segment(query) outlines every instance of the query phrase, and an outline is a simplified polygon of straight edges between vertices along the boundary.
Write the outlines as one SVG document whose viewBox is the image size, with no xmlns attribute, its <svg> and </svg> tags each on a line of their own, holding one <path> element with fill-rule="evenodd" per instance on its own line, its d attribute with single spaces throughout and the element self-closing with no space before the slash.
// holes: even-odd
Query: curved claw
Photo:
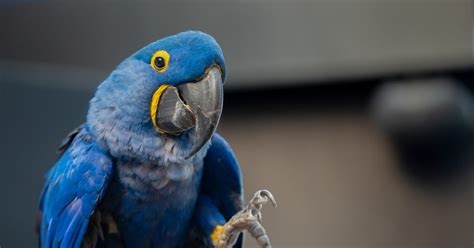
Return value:
<svg viewBox="0 0 474 248">
<path fill-rule="evenodd" d="M 274 207 L 277 207 L 277 204 L 275 199 L 271 192 L 265 189 L 264 189 L 256 192 L 253 197 L 250 201 L 249 206 L 252 205 L 257 205 L 257 204 L 261 205 L 266 204 L 270 199 L 270 201 Z"/>
<path fill-rule="evenodd" d="M 259 190 L 253 196 L 246 208 L 234 215 L 223 227 L 217 239 L 214 243 L 215 246 L 220 248 L 229 247 L 233 245 L 242 231 L 247 230 L 252 237 L 255 238 L 260 247 L 271 248 L 270 240 L 264 228 L 261 223 L 262 221 L 262 217 L 261 210 L 264 204 L 266 204 L 269 200 L 275 208 L 276 206 L 276 202 L 270 191 L 266 190 Z"/>
</svg>

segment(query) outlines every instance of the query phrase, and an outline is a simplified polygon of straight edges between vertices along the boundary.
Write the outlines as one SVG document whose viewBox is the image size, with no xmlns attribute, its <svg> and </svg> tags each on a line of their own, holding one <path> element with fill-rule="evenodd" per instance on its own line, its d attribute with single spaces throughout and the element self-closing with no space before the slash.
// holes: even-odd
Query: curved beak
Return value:
<svg viewBox="0 0 474 248">
<path fill-rule="evenodd" d="M 177 135 L 189 129 L 194 128 L 193 136 L 194 134 L 193 144 L 189 153 L 186 158 L 190 158 L 198 152 L 211 138 L 217 127 L 222 112 L 223 102 L 223 85 L 221 71 L 216 65 L 208 69 L 201 80 L 180 85 L 176 87 L 169 85 L 163 85 L 155 91 L 150 108 L 152 121 L 158 132 L 163 133 Z"/>
</svg>

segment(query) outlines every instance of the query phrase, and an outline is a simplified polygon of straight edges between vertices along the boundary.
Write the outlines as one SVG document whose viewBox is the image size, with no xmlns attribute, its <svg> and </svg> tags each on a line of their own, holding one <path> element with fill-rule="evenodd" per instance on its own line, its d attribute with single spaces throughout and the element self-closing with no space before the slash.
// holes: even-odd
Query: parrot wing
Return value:
<svg viewBox="0 0 474 248">
<path fill-rule="evenodd" d="M 212 137 L 211 145 L 204 160 L 204 170 L 201 185 L 201 193 L 207 195 L 216 205 L 220 212 L 227 221 L 243 208 L 243 196 L 242 179 L 239 165 L 230 147 L 224 139 L 216 133 Z M 240 237 L 238 243 L 233 247 L 241 247 L 242 242 Z"/>
<path fill-rule="evenodd" d="M 83 237 L 87 230 L 90 219 L 97 205 L 104 195 L 105 190 L 111 178 L 112 172 L 112 161 L 105 151 L 100 148 L 94 141 L 87 131 L 81 128 L 81 131 L 77 132 L 67 138 L 69 144 L 67 144 L 68 148 L 63 147 L 64 150 L 62 155 L 55 165 L 49 172 L 47 176 L 40 203 L 40 215 L 41 220 L 39 228 L 40 230 L 40 247 L 80 247 Z"/>
<path fill-rule="evenodd" d="M 62 141 L 58 148 L 57 149 L 58 159 L 62 158 L 61 157 L 71 145 L 77 135 L 85 128 L 85 124 L 84 124 L 80 126 L 71 131 Z"/>
</svg>

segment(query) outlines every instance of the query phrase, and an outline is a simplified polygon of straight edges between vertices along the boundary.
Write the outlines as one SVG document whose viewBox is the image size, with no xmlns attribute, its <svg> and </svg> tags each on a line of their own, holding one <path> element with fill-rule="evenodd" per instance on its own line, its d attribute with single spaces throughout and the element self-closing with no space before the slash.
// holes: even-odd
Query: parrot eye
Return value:
<svg viewBox="0 0 474 248">
<path fill-rule="evenodd" d="M 155 52 L 151 60 L 151 65 L 154 70 L 161 73 L 165 71 L 167 69 L 170 55 L 165 51 L 164 50 L 160 50 L 160 51 Z"/>
<path fill-rule="evenodd" d="M 155 60 L 154 64 L 157 68 L 161 69 L 165 67 L 165 61 L 163 57 L 157 57 Z"/>
</svg>

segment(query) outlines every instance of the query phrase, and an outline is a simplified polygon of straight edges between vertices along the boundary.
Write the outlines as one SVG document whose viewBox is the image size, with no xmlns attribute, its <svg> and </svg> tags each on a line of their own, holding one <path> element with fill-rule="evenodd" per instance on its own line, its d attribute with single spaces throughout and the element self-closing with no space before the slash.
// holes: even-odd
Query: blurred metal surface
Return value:
<svg viewBox="0 0 474 248">
<path fill-rule="evenodd" d="M 190 29 L 198 29 L 212 34 L 221 44 L 228 63 L 229 73 L 229 88 L 247 88 L 315 82 L 328 79 L 370 76 L 374 75 L 466 66 L 472 66 L 471 48 L 472 42 L 472 0 L 443 1 L 431 0 L 395 1 L 351 0 L 275 1 L 241 1 L 237 0 L 215 1 L 141 1 L 120 0 L 116 1 L 32 1 L 28 4 L 0 4 L 0 59 L 5 60 L 43 62 L 48 64 L 86 68 L 100 71 L 106 75 L 124 58 L 147 43 L 163 36 Z M 82 82 L 95 85 L 99 82 Z"/>
</svg>

